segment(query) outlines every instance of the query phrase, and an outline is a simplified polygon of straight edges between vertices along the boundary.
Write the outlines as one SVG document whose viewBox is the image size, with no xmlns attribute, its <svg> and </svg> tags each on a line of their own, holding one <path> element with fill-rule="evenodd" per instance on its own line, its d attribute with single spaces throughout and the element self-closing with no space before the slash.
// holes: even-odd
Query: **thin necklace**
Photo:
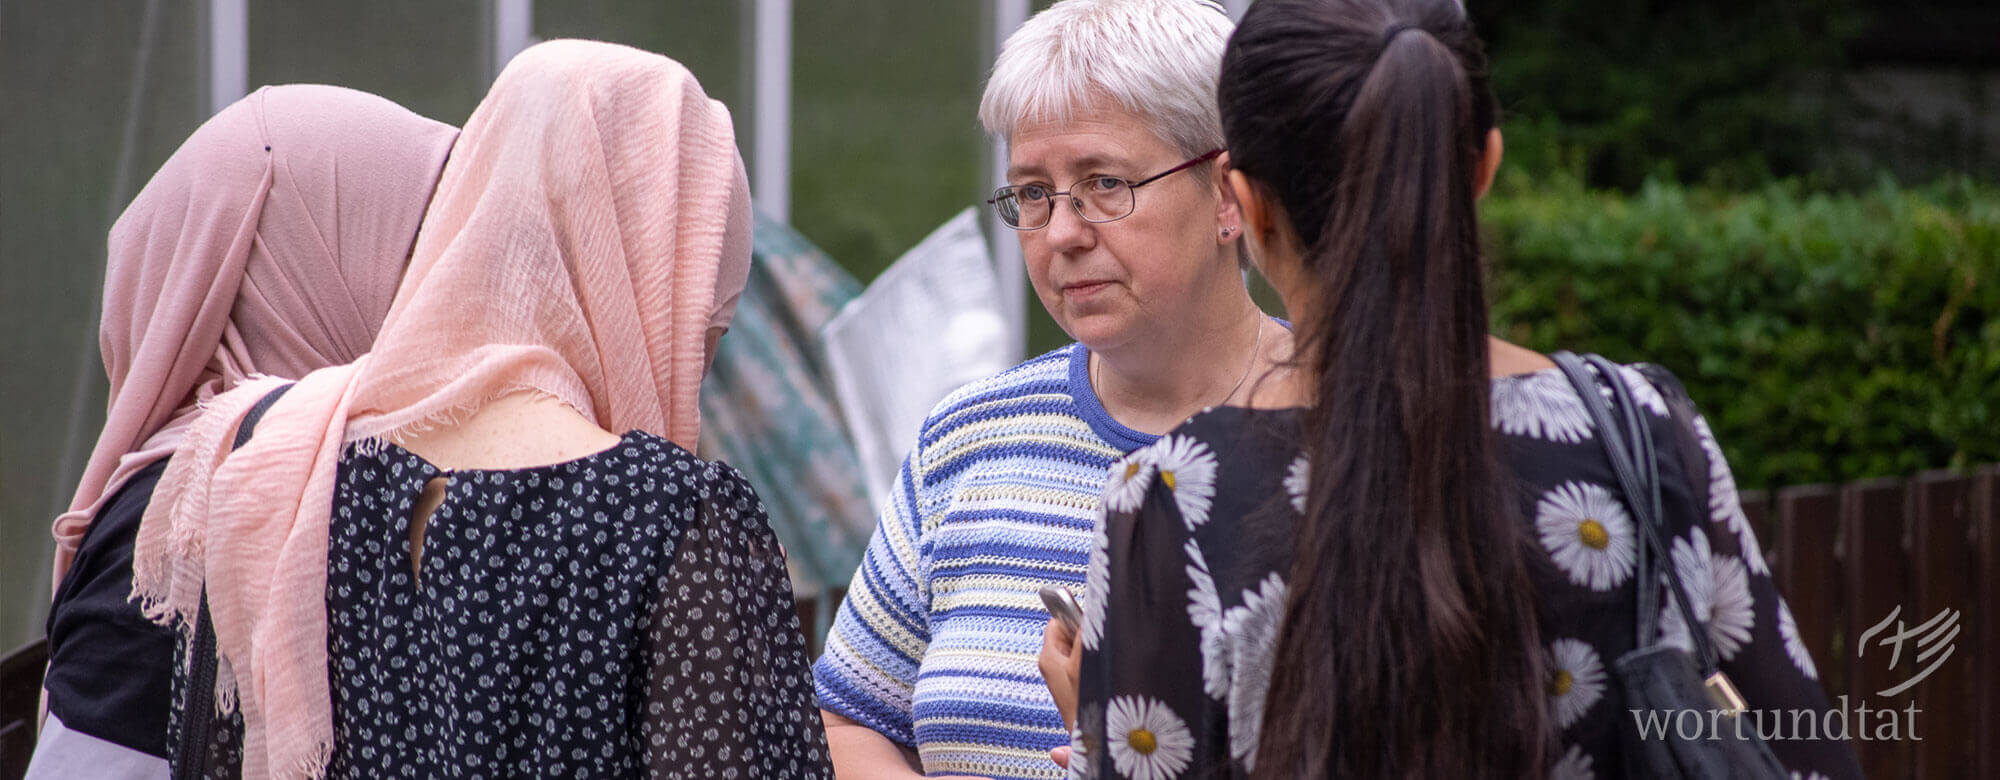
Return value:
<svg viewBox="0 0 2000 780">
<path fill-rule="evenodd" d="M 1256 316 L 1257 326 L 1253 346 L 1244 370 L 1230 390 L 1215 404 L 1204 405 L 1198 409 L 1206 409 L 1227 401 L 1241 388 L 1254 368 L 1258 356 L 1261 352 L 1261 341 L 1262 327 L 1266 318 L 1260 310 Z M 1096 376 L 1097 372 L 1096 365 L 1100 361 L 1087 361 L 1087 376 L 1093 392 L 1102 395 Z"/>
</svg>

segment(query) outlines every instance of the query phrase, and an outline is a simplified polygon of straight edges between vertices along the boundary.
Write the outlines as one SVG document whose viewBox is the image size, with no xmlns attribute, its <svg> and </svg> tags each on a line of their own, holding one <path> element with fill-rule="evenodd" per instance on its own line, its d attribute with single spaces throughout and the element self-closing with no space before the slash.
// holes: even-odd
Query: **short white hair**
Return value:
<svg viewBox="0 0 2000 780">
<path fill-rule="evenodd" d="M 1078 110 L 1095 107 L 1124 109 L 1148 121 L 1160 138 L 1191 157 L 1224 146 L 1216 94 L 1222 56 L 1234 25 L 1221 7 L 1205 0 L 1062 0 L 1024 23 L 1003 45 L 982 98 L 978 116 L 987 131 L 1008 141 L 1021 124 L 1070 121 Z"/>
</svg>

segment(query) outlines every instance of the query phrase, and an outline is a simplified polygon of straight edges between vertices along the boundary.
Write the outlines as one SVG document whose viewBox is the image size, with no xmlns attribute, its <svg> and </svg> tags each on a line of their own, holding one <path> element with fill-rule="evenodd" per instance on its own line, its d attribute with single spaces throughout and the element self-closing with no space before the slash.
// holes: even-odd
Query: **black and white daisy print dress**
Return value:
<svg viewBox="0 0 2000 780">
<path fill-rule="evenodd" d="M 699 459 L 666 439 L 634 431 L 609 450 L 560 464 L 522 469 L 443 471 L 398 446 L 349 447 L 339 466 L 327 561 L 328 652 L 336 741 L 328 775 L 335 778 L 786 778 L 832 777 L 784 557 L 755 492 L 732 467 Z M 410 542 L 413 506 L 432 478 L 448 479 L 447 496 L 425 525 L 419 571 L 413 573 Z M 229 776 L 240 762 L 239 717 L 211 738 L 212 776 Z"/>
<path fill-rule="evenodd" d="M 1199 414 L 1170 435 L 1114 464 L 1086 579 L 1078 720 L 1071 776 L 1144 779 L 1241 777 L 1252 769 L 1309 470 L 1298 443 L 1304 412 L 1224 407 Z M 1534 568 L 1552 677 L 1546 684 L 1559 740 L 1551 775 L 1558 778 L 1618 777 L 1623 774 L 1622 733 L 1633 728 L 1609 666 L 1635 646 L 1637 529 L 1583 403 L 1558 368 L 1492 380 L 1491 415 L 1503 458 L 1522 488 L 1521 515 L 1548 561 Z M 1673 376 L 1653 366 L 1635 365 L 1620 370 L 1653 424 L 1672 565 L 1676 566 L 1727 672 L 1754 710 L 1825 712 L 1829 703 L 1789 610 L 1779 595 L 1738 500 L 1734 480 L 1714 437 Z M 1853 752 L 1844 741 L 1792 740 L 1769 743 L 1794 777 L 1861 777 Z M 1661 590 L 1661 637 L 1687 646 L 1688 628 Z"/>
</svg>

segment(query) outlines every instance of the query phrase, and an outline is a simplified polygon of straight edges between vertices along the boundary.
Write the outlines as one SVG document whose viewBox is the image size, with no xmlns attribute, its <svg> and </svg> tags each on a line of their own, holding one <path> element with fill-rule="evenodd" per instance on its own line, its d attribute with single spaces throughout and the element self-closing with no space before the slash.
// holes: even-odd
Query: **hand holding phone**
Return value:
<svg viewBox="0 0 2000 780">
<path fill-rule="evenodd" d="M 1039 589 L 1039 594 L 1047 610 L 1074 636 L 1079 632 L 1083 616 L 1082 608 L 1076 597 L 1068 588 L 1055 585 L 1045 585 Z"/>
</svg>

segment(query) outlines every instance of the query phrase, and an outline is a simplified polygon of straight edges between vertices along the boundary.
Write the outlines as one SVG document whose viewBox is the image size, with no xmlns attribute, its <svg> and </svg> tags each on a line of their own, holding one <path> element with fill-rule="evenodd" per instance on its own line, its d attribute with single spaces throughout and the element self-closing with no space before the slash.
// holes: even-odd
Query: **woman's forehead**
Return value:
<svg viewBox="0 0 2000 780">
<path fill-rule="evenodd" d="M 1162 139 L 1151 121 L 1134 113 L 1116 110 L 1098 110 L 1078 113 L 1059 121 L 1025 122 L 1016 127 L 1009 144 L 1009 176 L 1028 176 L 1074 170 L 1081 167 L 1137 165 L 1158 157 L 1172 156 L 1173 148 Z"/>
</svg>

